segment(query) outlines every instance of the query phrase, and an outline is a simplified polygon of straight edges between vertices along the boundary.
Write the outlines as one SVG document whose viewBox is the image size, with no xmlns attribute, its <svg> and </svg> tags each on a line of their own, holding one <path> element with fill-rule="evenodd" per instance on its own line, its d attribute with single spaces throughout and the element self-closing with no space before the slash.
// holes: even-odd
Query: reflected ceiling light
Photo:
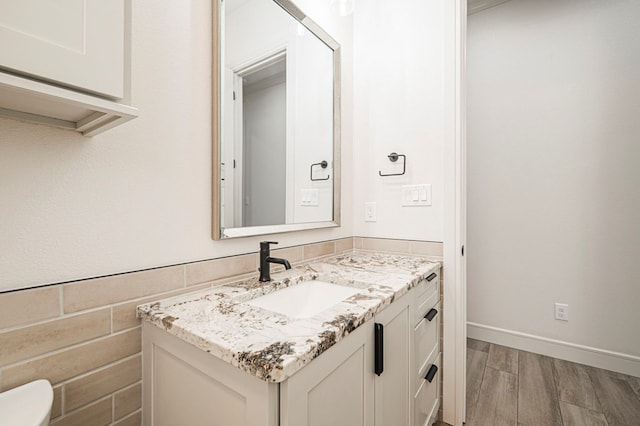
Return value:
<svg viewBox="0 0 640 426">
<path fill-rule="evenodd" d="M 344 17 L 352 14 L 354 10 L 355 6 L 355 0 L 331 0 L 330 5 L 334 13 L 338 14 L 340 16 Z"/>
</svg>

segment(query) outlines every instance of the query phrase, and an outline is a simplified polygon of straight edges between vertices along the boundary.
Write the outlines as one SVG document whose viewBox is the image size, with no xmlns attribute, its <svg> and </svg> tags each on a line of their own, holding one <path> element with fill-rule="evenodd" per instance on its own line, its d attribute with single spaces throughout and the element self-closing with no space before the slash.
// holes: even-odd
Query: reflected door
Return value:
<svg viewBox="0 0 640 426">
<path fill-rule="evenodd" d="M 243 84 L 243 175 L 243 193 L 244 197 L 243 216 L 243 226 L 255 226 L 272 225 L 285 223 L 286 187 L 286 83 L 283 72 L 281 79 L 270 80 L 266 85 L 263 78 L 254 83 Z"/>
</svg>

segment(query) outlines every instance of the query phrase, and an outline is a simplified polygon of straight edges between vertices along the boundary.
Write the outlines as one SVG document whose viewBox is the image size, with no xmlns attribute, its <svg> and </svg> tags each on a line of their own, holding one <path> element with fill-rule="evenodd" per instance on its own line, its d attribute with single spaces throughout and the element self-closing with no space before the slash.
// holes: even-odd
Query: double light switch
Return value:
<svg viewBox="0 0 640 426">
<path fill-rule="evenodd" d="M 318 189 L 302 189 L 301 194 L 301 201 L 300 206 L 319 206 L 319 193 Z"/>
<path fill-rule="evenodd" d="M 419 184 L 417 185 L 403 185 L 402 190 L 402 206 L 431 206 L 431 184 Z"/>
</svg>

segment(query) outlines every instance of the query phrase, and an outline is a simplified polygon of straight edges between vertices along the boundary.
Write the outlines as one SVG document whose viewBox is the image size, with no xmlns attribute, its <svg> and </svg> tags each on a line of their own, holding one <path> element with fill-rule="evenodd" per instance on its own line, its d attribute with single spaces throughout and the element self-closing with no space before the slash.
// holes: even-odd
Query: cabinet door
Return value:
<svg viewBox="0 0 640 426">
<path fill-rule="evenodd" d="M 124 91 L 125 0 L 2 0 L 0 4 L 0 67 L 48 81 L 116 98 L 122 98 Z"/>
<path fill-rule="evenodd" d="M 373 321 L 370 320 L 294 375 L 281 385 L 281 426 L 373 426 Z"/>
<path fill-rule="evenodd" d="M 278 385 L 260 380 L 156 327 L 145 322 L 143 326 L 143 422 L 144 426 L 276 426 L 278 422 Z"/>
<path fill-rule="evenodd" d="M 375 377 L 375 426 L 408 426 L 410 422 L 410 405 L 412 396 L 410 386 L 410 335 L 411 331 L 410 322 L 410 294 L 407 294 L 384 310 L 375 317 L 375 323 L 383 325 L 383 372 Z"/>
</svg>

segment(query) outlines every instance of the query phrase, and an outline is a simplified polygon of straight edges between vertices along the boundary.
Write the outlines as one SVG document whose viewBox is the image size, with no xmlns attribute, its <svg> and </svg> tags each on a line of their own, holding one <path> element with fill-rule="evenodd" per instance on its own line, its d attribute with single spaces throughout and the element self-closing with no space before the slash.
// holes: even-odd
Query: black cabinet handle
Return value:
<svg viewBox="0 0 640 426">
<path fill-rule="evenodd" d="M 374 366 L 375 374 L 379 376 L 382 374 L 384 367 L 383 355 L 384 351 L 383 344 L 383 325 L 379 323 L 375 323 L 374 326 L 375 337 L 374 360 Z"/>
<path fill-rule="evenodd" d="M 438 367 L 434 364 L 432 364 L 432 365 L 427 373 L 424 379 L 431 383 L 436 374 L 438 370 Z"/>
<path fill-rule="evenodd" d="M 437 277 L 437 274 L 435 273 L 430 274 L 427 278 L 426 278 L 429 282 L 433 280 L 433 279 Z"/>
<path fill-rule="evenodd" d="M 423 317 L 425 318 L 430 322 L 432 321 L 434 317 L 438 314 L 438 311 L 434 308 L 433 308 Z"/>
</svg>

